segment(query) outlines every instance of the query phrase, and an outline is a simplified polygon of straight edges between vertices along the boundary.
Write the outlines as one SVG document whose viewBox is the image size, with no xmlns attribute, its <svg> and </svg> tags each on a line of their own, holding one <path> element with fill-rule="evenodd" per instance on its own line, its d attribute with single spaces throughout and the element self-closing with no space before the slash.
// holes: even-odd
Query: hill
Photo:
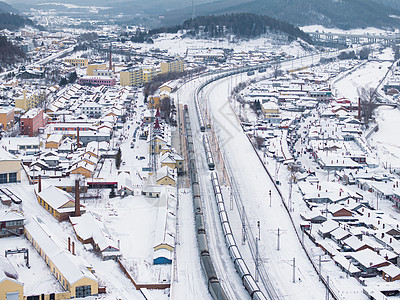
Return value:
<svg viewBox="0 0 400 300">
<path fill-rule="evenodd" d="M 391 16 L 396 15 L 400 16 L 400 10 L 392 7 L 386 6 L 399 1 L 385 0 L 288 0 L 284 1 L 280 0 L 222 0 L 195 6 L 196 15 L 209 15 L 214 14 L 247 12 L 263 15 L 263 14 L 300 26 L 318 24 L 328 27 L 338 27 L 344 29 L 369 27 L 370 26 L 381 28 L 395 28 L 400 26 L 400 19 Z M 172 10 L 165 13 L 163 22 L 167 24 L 181 23 L 182 19 L 191 17 L 192 11 L 191 6 L 180 10 Z"/>
<path fill-rule="evenodd" d="M 267 32 L 272 31 L 284 33 L 288 35 L 291 40 L 298 38 L 302 39 L 308 43 L 312 43 L 310 36 L 291 24 L 267 16 L 247 13 L 239 13 L 237 14 L 226 14 L 215 16 L 202 16 L 184 21 L 182 25 L 178 26 L 167 27 L 150 30 L 149 35 L 164 32 L 176 32 L 183 29 L 191 32 L 196 36 L 201 30 L 203 35 L 207 35 L 212 38 L 225 36 L 228 34 L 233 34 L 240 38 L 256 38 Z"/>
<path fill-rule="evenodd" d="M 8 13 L 19 14 L 19 11 L 10 5 L 2 1 L 0 1 L 0 13 Z"/>
<path fill-rule="evenodd" d="M 2 70 L 1 66 L 10 65 L 14 64 L 17 61 L 25 58 L 25 53 L 18 47 L 9 42 L 6 37 L 2 36 L 0 36 L 0 70 Z"/>
<path fill-rule="evenodd" d="M 11 13 L 0 13 L 0 29 L 2 29 L 15 30 L 25 26 L 26 25 L 31 26 L 35 26 L 33 22 L 33 21 L 28 18 L 18 15 Z"/>
</svg>

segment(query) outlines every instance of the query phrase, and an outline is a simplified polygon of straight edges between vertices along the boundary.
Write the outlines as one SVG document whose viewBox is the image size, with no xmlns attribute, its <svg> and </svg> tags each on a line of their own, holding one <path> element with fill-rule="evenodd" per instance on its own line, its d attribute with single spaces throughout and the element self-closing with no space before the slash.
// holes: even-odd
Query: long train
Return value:
<svg viewBox="0 0 400 300">
<path fill-rule="evenodd" d="M 234 263 L 235 268 L 240 277 L 243 284 L 252 299 L 259 300 L 266 298 L 251 274 L 236 244 L 230 225 L 227 213 L 226 211 L 217 173 L 213 171 L 215 167 L 215 165 L 210 146 L 208 137 L 205 133 L 203 136 L 203 144 L 206 156 L 208 168 L 211 170 L 211 179 L 214 193 L 218 208 L 221 226 L 222 227 L 225 240 L 230 256 Z M 201 127 L 202 114 L 196 96 L 195 98 L 195 102 L 198 119 L 200 120 L 200 131 L 204 132 Z M 198 228 L 198 219 L 196 217 L 196 228 Z M 186 115 L 187 113 L 187 106 L 185 106 Z M 194 181 L 192 177 L 192 186 Z M 200 224 L 204 227 L 204 223 Z M 197 176 L 196 179 L 198 181 Z"/>
<path fill-rule="evenodd" d="M 190 124 L 189 115 L 187 110 L 187 106 L 184 107 L 184 120 L 187 138 L 186 139 L 188 158 L 188 163 L 192 188 L 192 193 L 195 218 L 195 225 L 201 264 L 206 275 L 207 279 L 208 289 L 213 299 L 224 300 L 228 299 L 225 292 L 222 287 L 216 274 L 216 272 L 210 256 L 205 227 L 199 181 L 195 157 L 192 132 Z"/>
<path fill-rule="evenodd" d="M 227 213 L 225 207 L 224 201 L 219 182 L 218 176 L 216 172 L 212 171 L 211 174 L 211 179 L 214 193 L 218 208 L 221 225 L 225 239 L 226 244 L 231 258 L 234 262 L 235 268 L 241 279 L 244 286 L 251 297 L 253 299 L 257 300 L 266 299 L 266 298 L 251 274 L 246 264 L 241 255 L 232 232 Z"/>
</svg>

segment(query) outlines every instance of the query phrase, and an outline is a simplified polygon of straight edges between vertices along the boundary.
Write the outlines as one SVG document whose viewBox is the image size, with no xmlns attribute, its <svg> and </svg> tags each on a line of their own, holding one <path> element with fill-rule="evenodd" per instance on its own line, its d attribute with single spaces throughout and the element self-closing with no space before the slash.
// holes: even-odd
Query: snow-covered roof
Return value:
<svg viewBox="0 0 400 300">
<path fill-rule="evenodd" d="M 59 144 L 63 138 L 63 135 L 61 134 L 52 134 L 47 138 L 47 142 L 52 142 L 57 143 Z"/>
<path fill-rule="evenodd" d="M 118 245 L 112 238 L 108 231 L 102 223 L 95 219 L 91 213 L 86 213 L 81 216 L 77 217 L 70 217 L 70 220 L 77 235 L 79 237 L 83 240 L 86 240 L 92 238 L 94 242 L 98 247 L 101 251 L 111 248 L 115 249 L 115 251 L 119 251 Z"/>
<path fill-rule="evenodd" d="M 0 148 L 0 161 L 18 161 L 21 159 L 19 159 L 5 150 L 1 147 Z"/>
<path fill-rule="evenodd" d="M 392 278 L 393 278 L 400 275 L 400 268 L 392 264 L 390 264 L 390 265 L 379 268 L 379 271 L 381 271 L 385 273 L 391 277 Z"/>
<path fill-rule="evenodd" d="M 68 203 L 71 202 L 75 202 L 74 198 L 66 192 L 57 188 L 52 185 L 50 185 L 44 189 L 37 195 L 41 198 L 47 203 L 54 209 L 62 208 L 64 206 Z"/>
<path fill-rule="evenodd" d="M 17 281 L 18 279 L 18 274 L 17 272 L 8 259 L 8 258 L 1 256 L 0 257 L 0 283 L 4 280 L 6 280 L 7 279 L 17 283 L 22 284 Z"/>
<path fill-rule="evenodd" d="M 36 220 L 32 219 L 25 226 L 26 229 L 47 256 L 53 263 L 60 272 L 66 279 L 71 285 L 81 279 L 85 277 L 97 282 L 97 280 L 91 272 L 83 265 L 81 260 L 77 256 L 73 256 L 71 253 L 60 249 L 56 243 L 51 239 L 52 233 L 44 229 Z"/>
<path fill-rule="evenodd" d="M 155 248 L 161 245 L 166 245 L 172 248 L 174 247 L 175 236 L 175 232 L 176 212 L 176 198 L 174 194 L 172 194 L 170 190 L 164 190 L 161 194 L 159 200 L 159 204 L 158 215 L 155 232 L 154 246 Z"/>
<path fill-rule="evenodd" d="M 363 250 L 355 252 L 349 253 L 349 255 L 350 255 L 361 264 L 366 267 L 373 267 L 387 262 L 384 258 L 375 252 L 368 248 Z"/>
<path fill-rule="evenodd" d="M 337 263 L 344 269 L 348 270 L 348 272 L 352 274 L 355 273 L 361 272 L 361 270 L 355 266 L 341 254 L 338 254 L 333 257 L 333 260 Z"/>
<path fill-rule="evenodd" d="M 22 214 L 22 213 L 14 211 L 9 211 L 5 212 L 0 212 L 0 222 L 14 221 L 19 220 L 25 220 L 25 218 Z"/>
</svg>

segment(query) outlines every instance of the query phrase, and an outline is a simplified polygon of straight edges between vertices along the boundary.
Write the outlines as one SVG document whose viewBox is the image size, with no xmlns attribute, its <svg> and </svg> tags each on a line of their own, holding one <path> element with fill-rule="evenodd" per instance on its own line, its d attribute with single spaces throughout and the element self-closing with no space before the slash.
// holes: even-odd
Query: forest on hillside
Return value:
<svg viewBox="0 0 400 300">
<path fill-rule="evenodd" d="M 292 24 L 282 21 L 273 18 L 265 15 L 259 15 L 248 13 L 239 13 L 235 14 L 229 14 L 205 16 L 201 16 L 184 21 L 182 25 L 171 26 L 169 27 L 162 27 L 150 30 L 148 34 L 151 35 L 164 32 L 171 33 L 175 33 L 181 30 L 186 30 L 194 34 L 198 34 L 200 31 L 212 38 L 225 36 L 228 34 L 233 34 L 239 38 L 245 39 L 258 37 L 268 32 L 280 32 L 288 35 L 289 39 L 293 39 L 300 38 L 309 43 L 312 43 L 310 36 Z"/>
<path fill-rule="evenodd" d="M 11 65 L 21 59 L 25 59 L 25 53 L 18 47 L 14 45 L 3 36 L 0 36 L 0 71 L 2 70 L 1 66 L 7 65 Z"/>
<path fill-rule="evenodd" d="M 19 15 L 11 13 L 0 13 L 0 29 L 2 29 L 15 30 L 25 26 L 25 25 L 32 26 L 33 28 L 34 24 L 33 21 L 29 19 Z"/>
</svg>

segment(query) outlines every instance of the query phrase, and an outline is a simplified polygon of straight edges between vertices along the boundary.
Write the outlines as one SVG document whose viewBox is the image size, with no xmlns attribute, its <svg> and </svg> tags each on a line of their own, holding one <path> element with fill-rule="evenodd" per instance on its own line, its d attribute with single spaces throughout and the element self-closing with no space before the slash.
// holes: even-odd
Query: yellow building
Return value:
<svg viewBox="0 0 400 300">
<path fill-rule="evenodd" d="M 4 129 L 5 130 L 6 130 L 12 127 L 14 123 L 14 107 L 4 107 L 0 109 L 0 124 L 2 124 Z"/>
<path fill-rule="evenodd" d="M 76 67 L 87 67 L 88 65 L 88 59 L 80 58 L 67 58 L 69 59 L 64 59 L 64 62 L 68 63 Z"/>
<path fill-rule="evenodd" d="M 123 86 L 135 86 L 139 87 L 139 86 L 143 85 L 143 73 L 142 69 L 138 68 L 137 68 L 127 71 L 121 71 L 120 74 L 120 85 Z"/>
<path fill-rule="evenodd" d="M 150 81 L 156 76 L 160 74 L 160 70 L 152 66 L 145 66 L 142 68 L 143 76 L 143 82 L 145 83 Z"/>
<path fill-rule="evenodd" d="M 280 110 L 278 104 L 274 103 L 276 102 L 268 101 L 270 102 L 262 103 L 261 105 L 261 109 L 264 115 L 265 116 L 274 115 L 278 115 L 280 114 Z"/>
<path fill-rule="evenodd" d="M 162 74 L 166 73 L 177 72 L 183 72 L 185 69 L 185 65 L 183 59 L 179 58 L 168 62 L 162 62 L 161 65 L 161 72 Z"/>
<path fill-rule="evenodd" d="M 63 135 L 61 134 L 51 134 L 47 139 L 45 146 L 46 149 L 58 149 L 61 144 L 61 143 L 63 139 Z"/>
<path fill-rule="evenodd" d="M 77 164 L 71 167 L 70 172 L 72 174 L 78 174 L 82 175 L 86 178 L 91 178 L 94 173 L 95 168 L 96 166 L 91 164 L 84 161 L 82 161 Z"/>
<path fill-rule="evenodd" d="M 150 141 L 149 144 L 149 153 L 153 153 L 157 154 L 161 153 L 161 149 L 167 145 L 167 142 L 162 138 L 158 136 L 154 136 L 156 137 L 153 137 L 153 142 Z M 154 149 L 151 148 L 153 147 Z"/>
<path fill-rule="evenodd" d="M 149 96 L 148 101 L 148 108 L 151 109 L 155 109 L 160 108 L 160 95 L 152 95 L 154 96 Z"/>
<path fill-rule="evenodd" d="M 75 214 L 75 200 L 71 195 L 64 191 L 54 186 L 50 185 L 41 191 L 38 191 L 37 195 L 37 199 L 40 205 L 46 210 L 55 218 L 59 221 L 67 220 L 70 216 Z M 80 204 L 80 211 L 84 213 L 84 206 Z"/>
<path fill-rule="evenodd" d="M 17 280 L 17 273 L 7 258 L 3 257 L 0 257 L 0 266 L 3 266 L 0 270 L 0 300 L 24 300 L 23 291 L 23 284 Z"/>
<path fill-rule="evenodd" d="M 171 186 L 175 186 L 176 184 L 176 174 L 174 170 L 167 166 L 165 166 L 157 170 L 157 171 L 155 180 L 156 184 L 160 185 Z"/>
<path fill-rule="evenodd" d="M 22 98 L 19 98 L 15 100 L 15 106 L 16 108 L 20 108 L 26 111 L 30 110 L 29 109 L 37 107 L 37 105 L 46 99 L 47 95 L 48 94 L 44 91 L 38 91 L 31 93 L 25 90 L 23 92 Z"/>
<path fill-rule="evenodd" d="M 44 260 L 52 273 L 63 287 L 67 291 L 70 293 L 70 298 L 81 298 L 89 296 L 96 296 L 98 293 L 98 280 L 82 262 L 78 257 L 64 250 L 61 250 L 51 237 L 53 234 L 45 230 L 39 223 L 32 219 L 28 224 L 25 225 L 24 232 L 25 236 L 32 244 Z"/>
<path fill-rule="evenodd" d="M 5 183 L 20 182 L 21 180 L 21 160 L 12 155 L 8 152 L 2 148 L 0 148 L 0 184 Z"/>
<path fill-rule="evenodd" d="M 182 156 L 177 153 L 173 152 L 165 152 L 165 153 L 161 155 L 160 159 L 161 167 L 167 166 L 174 170 L 176 169 L 179 172 L 183 172 L 184 164 L 184 160 Z M 161 154 L 163 151 L 163 149 L 161 149 Z"/>
<path fill-rule="evenodd" d="M 93 71 L 96 70 L 106 70 L 107 68 L 107 67 L 106 63 L 100 63 L 102 64 L 96 63 L 95 64 L 91 64 L 87 65 L 87 67 L 86 72 L 88 76 L 93 76 Z"/>
</svg>

